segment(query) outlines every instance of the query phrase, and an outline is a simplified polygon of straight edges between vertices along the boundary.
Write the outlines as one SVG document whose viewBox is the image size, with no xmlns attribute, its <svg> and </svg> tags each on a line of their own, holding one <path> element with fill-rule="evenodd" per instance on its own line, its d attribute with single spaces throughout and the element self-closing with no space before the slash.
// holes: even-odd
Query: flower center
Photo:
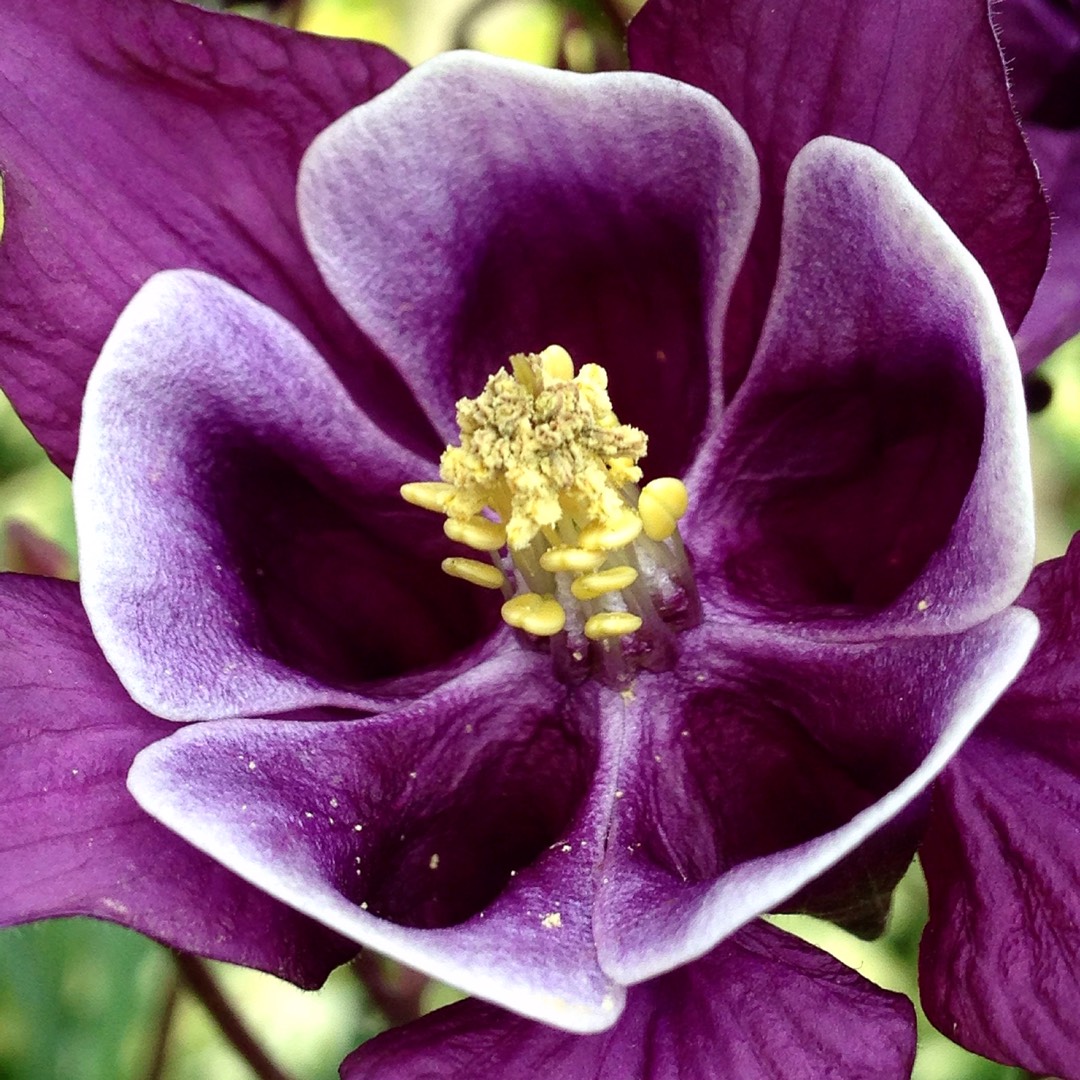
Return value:
<svg viewBox="0 0 1080 1080">
<path fill-rule="evenodd" d="M 560 675 L 572 681 L 594 674 L 614 685 L 627 685 L 637 669 L 664 670 L 675 664 L 675 633 L 700 621 L 700 603 L 677 526 L 689 503 L 685 486 L 676 477 L 657 478 L 639 489 L 642 472 L 637 463 L 646 454 L 647 438 L 642 431 L 618 421 L 607 392 L 608 373 L 597 364 L 584 364 L 576 374 L 571 356 L 557 345 L 538 353 L 513 355 L 509 369 L 492 374 L 480 395 L 457 403 L 460 445 L 446 448 L 440 463 L 441 482 L 406 483 L 400 490 L 406 502 L 447 515 L 444 529 L 449 538 L 489 557 L 489 563 L 469 557 L 447 557 L 442 570 L 476 585 L 504 591 L 503 620 L 535 639 L 548 641 Z"/>
</svg>

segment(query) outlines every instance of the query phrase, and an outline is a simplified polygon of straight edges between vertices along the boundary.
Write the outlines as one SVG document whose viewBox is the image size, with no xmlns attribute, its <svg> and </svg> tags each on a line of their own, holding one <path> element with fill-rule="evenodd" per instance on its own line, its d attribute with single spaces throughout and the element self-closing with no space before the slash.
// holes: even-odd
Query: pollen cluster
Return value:
<svg viewBox="0 0 1080 1080">
<path fill-rule="evenodd" d="M 446 573 L 486 588 L 502 588 L 506 596 L 501 615 L 509 625 L 542 638 L 564 632 L 596 642 L 634 634 L 651 608 L 647 597 L 635 594 L 643 554 L 650 570 L 667 561 L 663 542 L 677 535 L 677 523 L 687 509 L 686 488 L 675 478 L 660 478 L 638 490 L 647 439 L 643 432 L 618 420 L 608 395 L 608 373 L 597 364 L 585 364 L 576 372 L 570 355 L 558 345 L 538 353 L 513 355 L 506 369 L 491 375 L 479 396 L 457 402 L 460 444 L 446 448 L 440 462 L 441 482 L 405 484 L 400 491 L 408 502 L 446 515 L 444 529 L 449 539 L 489 556 L 490 562 L 454 556 L 442 562 Z"/>
</svg>

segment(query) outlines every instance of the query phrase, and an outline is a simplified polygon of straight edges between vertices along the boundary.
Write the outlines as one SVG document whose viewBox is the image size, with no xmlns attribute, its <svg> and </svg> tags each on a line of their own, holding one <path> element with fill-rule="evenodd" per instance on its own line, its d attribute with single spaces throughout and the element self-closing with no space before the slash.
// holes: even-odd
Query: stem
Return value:
<svg viewBox="0 0 1080 1080">
<path fill-rule="evenodd" d="M 161 1080 L 167 1059 L 167 1053 L 177 1001 L 179 996 L 179 978 L 174 971 L 166 988 L 149 1063 L 144 1080 Z"/>
<path fill-rule="evenodd" d="M 226 1039 L 248 1064 L 259 1080 L 290 1080 L 287 1074 L 279 1069 L 250 1033 L 246 1025 L 225 997 L 209 969 L 203 961 L 191 955 L 181 953 L 176 955 L 176 962 L 181 976 L 187 987 L 201 1003 L 216 1023 Z"/>
<path fill-rule="evenodd" d="M 370 998 L 383 1014 L 391 1026 L 399 1026 L 417 1019 L 421 1014 L 421 998 L 427 982 L 426 977 L 401 965 L 397 965 L 397 978 L 388 978 L 382 957 L 373 952 L 364 949 L 353 962 L 352 970 L 367 992 Z"/>
</svg>

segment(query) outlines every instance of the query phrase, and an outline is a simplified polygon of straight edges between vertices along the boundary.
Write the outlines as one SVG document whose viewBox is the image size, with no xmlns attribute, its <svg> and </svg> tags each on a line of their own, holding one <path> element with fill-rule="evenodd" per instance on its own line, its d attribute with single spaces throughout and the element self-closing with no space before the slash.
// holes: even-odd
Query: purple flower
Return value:
<svg viewBox="0 0 1080 1080">
<path fill-rule="evenodd" d="M 875 5 L 836 4 L 836 20 L 744 3 L 719 16 L 652 0 L 630 39 L 638 72 L 583 78 L 460 53 L 408 74 L 374 47 L 324 42 L 148 0 L 122 13 L 84 0 L 73 40 L 66 2 L 14 17 L 17 44 L 0 89 L 9 233 L 0 324 L 11 391 L 56 456 L 71 455 L 76 402 L 90 364 L 75 480 L 85 606 L 61 583 L 5 579 L 7 842 L 20 855 L 0 890 L 7 920 L 81 910 L 117 919 L 186 949 L 257 965 L 310 985 L 359 941 L 511 1010 L 471 1001 L 361 1048 L 344 1075 L 421 1077 L 433 1054 L 444 1076 L 498 1065 L 499 1075 L 702 1075 L 720 1057 L 740 1076 L 904 1076 L 914 1051 L 910 1007 L 756 917 L 777 908 L 813 911 L 872 934 L 926 824 L 928 787 L 1022 665 L 1035 636 L 1034 618 L 1012 606 L 1031 565 L 1031 513 L 1019 371 L 1008 333 L 1025 312 L 1045 252 L 1042 207 L 1006 99 L 995 42 L 978 3 L 882 29 Z M 478 441 L 419 501 L 446 505 L 459 538 L 510 545 L 497 570 L 452 564 L 454 572 L 539 596 L 509 617 L 547 644 L 507 627 L 497 597 L 439 569 L 455 549 L 434 515 L 400 500 L 401 484 L 437 481 L 440 449 L 461 439 L 454 413 L 514 356 L 514 372 L 464 410 Z M 616 412 L 648 437 L 647 476 L 664 478 L 677 534 L 653 527 L 631 481 L 638 437 L 610 414 L 600 368 Z M 592 488 L 551 488 L 554 454 L 526 457 L 543 426 L 553 437 L 581 424 L 566 450 Z M 74 90 L 101 110 L 83 141 L 57 137 L 53 112 Z M 633 570 L 612 595 L 571 585 L 573 559 Z M 314 263 L 299 238 L 288 180 L 313 132 L 380 89 L 313 140 L 300 173 L 299 214 Z M 50 92 L 39 66 L 61 50 L 74 80 Z M 88 190 L 116 232 L 85 225 Z M 468 519 L 479 491 L 503 520 Z M 18 127 L 30 99 L 51 123 Z M 766 93 L 789 78 L 805 95 Z"/>
<path fill-rule="evenodd" d="M 1038 166 L 1055 216 L 1053 254 L 1031 310 L 1017 334 L 1017 346 L 1026 369 L 1037 365 L 1052 351 L 1080 331 L 1080 7 L 1075 0 L 1008 0 L 995 13 L 1011 72 L 1011 85 L 1027 139 Z"/>
</svg>

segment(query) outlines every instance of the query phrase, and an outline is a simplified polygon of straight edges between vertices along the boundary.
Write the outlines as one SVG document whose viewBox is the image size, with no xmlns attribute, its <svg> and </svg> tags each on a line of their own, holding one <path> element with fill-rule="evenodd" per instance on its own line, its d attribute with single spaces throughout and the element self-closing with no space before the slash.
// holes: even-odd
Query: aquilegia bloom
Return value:
<svg viewBox="0 0 1080 1080">
<path fill-rule="evenodd" d="M 914 1049 L 910 1010 L 805 945 L 751 920 L 778 905 L 814 911 L 872 933 L 924 826 L 924 791 L 1021 666 L 1035 637 L 1035 619 L 1012 606 L 1031 564 L 1031 521 L 1018 367 L 998 300 L 1016 324 L 1030 295 L 1041 233 L 1013 128 L 993 160 L 961 143 L 970 176 L 999 179 L 994 226 L 1016 249 L 999 259 L 971 190 L 926 182 L 991 277 L 892 162 L 864 144 L 818 135 L 803 115 L 796 149 L 757 144 L 706 91 L 642 72 L 584 78 L 458 54 L 411 73 L 321 134 L 306 154 L 298 195 L 305 235 L 328 286 L 365 335 L 352 338 L 364 378 L 335 350 L 332 369 L 284 316 L 321 328 L 276 274 L 295 266 L 306 298 L 321 295 L 266 207 L 265 236 L 233 221 L 240 251 L 271 248 L 273 272 L 247 280 L 239 261 L 220 266 L 271 306 L 202 271 L 174 269 L 144 284 L 109 336 L 87 391 L 75 482 L 86 609 L 98 644 L 137 705 L 122 699 L 66 589 L 29 580 L 6 583 L 15 765 L 28 779 L 14 828 L 32 873 L 7 887 L 9 918 L 89 908 L 180 944 L 308 979 L 357 941 L 377 947 L 512 1011 L 472 1002 L 360 1049 L 345 1075 L 422 1075 L 430 1053 L 446 1068 L 494 1067 L 509 1078 L 558 1063 L 573 1075 L 705 1075 L 717 1055 L 742 1078 L 782 1065 L 786 1076 L 905 1076 Z M 495 397 L 476 401 L 477 434 L 506 466 L 480 479 L 509 533 L 467 505 L 475 493 L 449 467 L 426 501 L 451 510 L 449 533 L 478 547 L 509 545 L 497 573 L 463 572 L 558 604 L 564 625 L 512 616 L 547 647 L 505 626 L 496 595 L 440 572 L 443 557 L 461 555 L 432 514 L 400 500 L 401 484 L 437 481 L 440 449 L 460 441 L 454 409 L 516 356 Z M 40 827 L 42 786 L 62 802 L 88 772 L 109 779 L 143 745 L 130 788 L 168 833 L 103 786 L 117 868 L 98 859 L 67 899 L 48 870 L 59 849 L 77 872 L 79 842 Z M 510 435 L 542 427 L 580 424 L 581 475 L 598 476 L 598 493 L 543 494 L 550 479 Z M 645 475 L 682 479 L 688 498 L 677 536 L 636 528 L 635 441 L 620 421 L 648 435 Z M 161 895 L 160 871 L 141 886 L 128 836 L 163 835 L 191 876 Z M 56 710 L 55 677 L 84 732 L 39 750 L 42 713 Z M 671 57 L 662 6 L 647 8 L 636 48 Z M 998 62 L 986 21 L 958 14 L 978 43 L 964 58 L 986 73 Z M 235 23 L 146 2 L 145 14 L 209 29 Z M 23 311 L 53 308 L 23 259 Z M 608 593 L 576 577 L 622 568 L 636 572 Z M 54 238 L 17 232 L 15 260 Z M 44 430 L 47 409 L 25 382 L 17 388 Z M 63 367 L 78 371 L 77 344 L 62 343 Z M 520 490 L 523 526 L 500 503 Z M 87 729 L 108 749 L 88 752 Z"/>
</svg>

